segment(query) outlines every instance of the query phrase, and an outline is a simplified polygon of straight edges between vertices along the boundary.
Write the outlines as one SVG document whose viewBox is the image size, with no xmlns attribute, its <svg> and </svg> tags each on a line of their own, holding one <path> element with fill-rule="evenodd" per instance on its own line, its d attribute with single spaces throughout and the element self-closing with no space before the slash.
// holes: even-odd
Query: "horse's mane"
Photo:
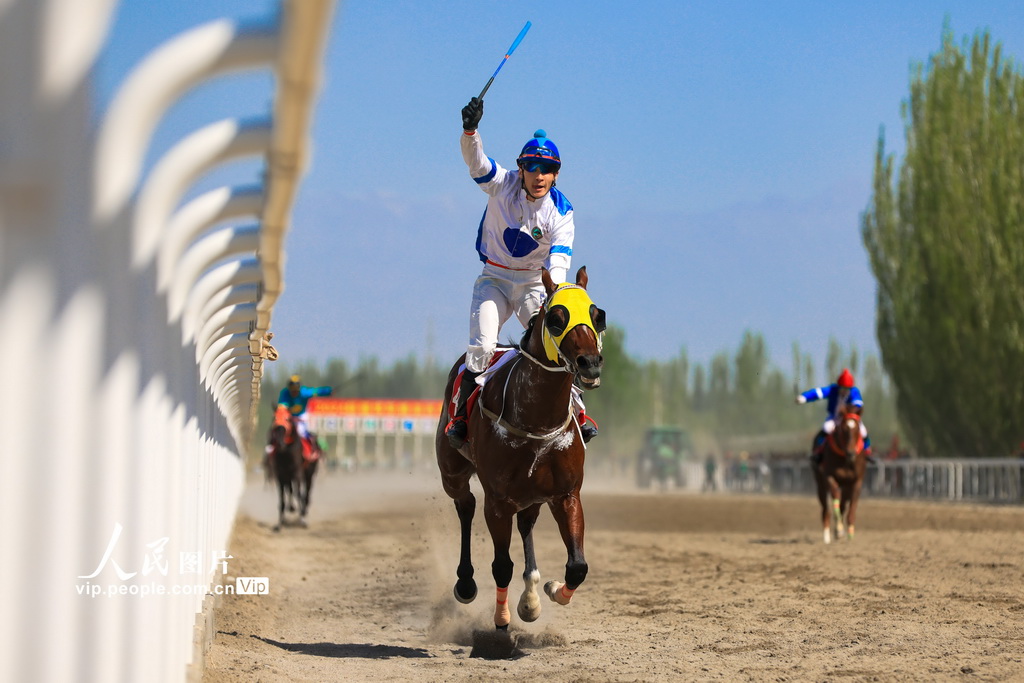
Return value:
<svg viewBox="0 0 1024 683">
<path fill-rule="evenodd" d="M 530 318 L 519 343 L 509 340 L 508 346 L 517 350 L 520 350 L 527 346 L 530 334 L 533 327 L 538 316 L 537 313 Z"/>
</svg>

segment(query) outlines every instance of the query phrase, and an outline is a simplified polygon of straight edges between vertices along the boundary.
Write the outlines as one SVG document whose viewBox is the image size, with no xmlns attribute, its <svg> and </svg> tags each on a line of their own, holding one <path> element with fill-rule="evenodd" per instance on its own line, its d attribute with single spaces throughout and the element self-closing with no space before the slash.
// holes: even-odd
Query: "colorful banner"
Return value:
<svg viewBox="0 0 1024 683">
<path fill-rule="evenodd" d="M 437 419 L 440 414 L 442 401 L 431 399 L 373 399 L 317 397 L 310 399 L 307 409 L 311 416 L 322 418 L 331 417 L 343 418 L 354 417 L 396 418 L 400 419 L 426 417 Z"/>
</svg>

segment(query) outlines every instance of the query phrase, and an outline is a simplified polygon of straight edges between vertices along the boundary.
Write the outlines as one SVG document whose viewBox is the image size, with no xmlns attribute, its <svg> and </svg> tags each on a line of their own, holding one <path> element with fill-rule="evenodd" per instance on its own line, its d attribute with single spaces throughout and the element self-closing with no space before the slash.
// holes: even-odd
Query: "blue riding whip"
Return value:
<svg viewBox="0 0 1024 683">
<path fill-rule="evenodd" d="M 479 95 L 479 99 L 482 100 L 485 94 L 498 74 L 504 64 L 521 42 L 532 25 L 528 20 L 525 25 L 516 38 L 504 56 L 501 62 Z"/>
</svg>

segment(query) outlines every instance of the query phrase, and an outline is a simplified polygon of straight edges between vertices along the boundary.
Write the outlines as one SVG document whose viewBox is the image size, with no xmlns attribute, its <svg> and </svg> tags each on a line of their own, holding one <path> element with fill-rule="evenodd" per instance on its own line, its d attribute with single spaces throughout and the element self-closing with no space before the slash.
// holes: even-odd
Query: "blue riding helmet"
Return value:
<svg viewBox="0 0 1024 683">
<path fill-rule="evenodd" d="M 517 161 L 518 165 L 531 161 L 548 163 L 560 168 L 560 157 L 558 149 L 554 142 L 547 138 L 546 132 L 541 128 L 534 133 L 534 137 L 525 144 L 522 149 Z"/>
</svg>

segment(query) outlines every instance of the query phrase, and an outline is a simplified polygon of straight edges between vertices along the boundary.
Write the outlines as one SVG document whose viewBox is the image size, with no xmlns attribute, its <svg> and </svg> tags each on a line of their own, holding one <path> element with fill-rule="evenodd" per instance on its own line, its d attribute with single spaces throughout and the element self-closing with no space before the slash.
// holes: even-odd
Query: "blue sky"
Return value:
<svg viewBox="0 0 1024 683">
<path fill-rule="evenodd" d="M 545 128 L 564 158 L 558 185 L 574 205 L 577 230 L 572 269 L 588 266 L 591 296 L 626 333 L 627 350 L 637 358 L 666 360 L 685 348 L 692 361 L 707 362 L 717 351 L 735 352 L 746 330 L 763 334 L 774 364 L 789 373 L 794 341 L 822 367 L 829 338 L 865 353 L 877 353 L 874 328 L 875 287 L 860 236 L 860 215 L 869 202 L 876 139 L 884 126 L 888 150 L 899 153 L 904 145 L 900 108 L 908 93 L 911 65 L 938 51 L 945 18 L 958 40 L 986 28 L 1019 63 L 1024 54 L 1024 4 L 1017 0 L 862 2 L 623 2 L 353 1 L 338 4 L 326 54 L 325 80 L 314 118 L 312 162 L 294 207 L 286 271 L 286 289 L 274 312 L 275 345 L 287 361 L 376 356 L 386 364 L 413 353 L 452 362 L 465 348 L 471 287 L 480 269 L 473 243 L 486 196 L 471 182 L 458 150 L 461 106 L 480 91 L 527 19 L 534 25 L 489 89 L 480 130 L 487 153 L 507 167 L 536 128 Z M 99 108 L 150 47 L 205 21 L 220 18 L 253 19 L 275 12 L 274 2 L 247 0 L 122 0 L 96 75 Z M 220 79 L 193 92 L 169 113 L 153 142 L 151 161 L 185 133 L 222 118 L 267 113 L 272 99 L 272 78 L 262 73 Z M 205 181 L 207 185 L 255 182 L 260 167 L 242 162 Z M 501 337 L 519 338 L 514 319 Z"/>
</svg>

